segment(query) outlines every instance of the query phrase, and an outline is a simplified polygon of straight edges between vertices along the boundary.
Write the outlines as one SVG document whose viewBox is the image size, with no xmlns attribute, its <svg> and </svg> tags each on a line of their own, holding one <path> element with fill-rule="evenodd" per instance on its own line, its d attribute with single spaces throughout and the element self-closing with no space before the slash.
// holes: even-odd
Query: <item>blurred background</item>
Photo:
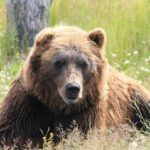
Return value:
<svg viewBox="0 0 150 150">
<path fill-rule="evenodd" d="M 32 46 L 35 35 L 43 28 L 48 26 L 52 27 L 59 24 L 72 25 L 78 26 L 87 31 L 91 30 L 94 28 L 99 27 L 103 28 L 106 32 L 107 36 L 107 43 L 106 52 L 109 63 L 118 69 L 138 80 L 148 88 L 150 89 L 150 0 L 116 0 L 112 1 L 108 0 L 55 0 L 43 0 L 39 1 L 33 0 L 0 0 L 0 99 L 2 99 L 7 91 L 12 81 L 23 64 L 30 47 Z"/>
</svg>

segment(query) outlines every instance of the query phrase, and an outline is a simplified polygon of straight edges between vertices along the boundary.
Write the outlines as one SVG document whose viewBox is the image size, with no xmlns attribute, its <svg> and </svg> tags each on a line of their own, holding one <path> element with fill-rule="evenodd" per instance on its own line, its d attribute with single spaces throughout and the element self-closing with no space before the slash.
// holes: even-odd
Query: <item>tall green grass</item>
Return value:
<svg viewBox="0 0 150 150">
<path fill-rule="evenodd" d="M 0 70 L 3 68 L 3 64 L 4 66 L 7 62 L 8 61 L 12 61 L 12 60 L 15 56 L 17 52 L 16 40 L 16 36 L 15 31 L 14 32 L 12 28 L 11 31 L 12 32 L 7 32 L 7 20 L 5 0 L 0 0 Z"/>
<path fill-rule="evenodd" d="M 7 29 L 7 25 L 6 4 L 5 6 L 6 1 L 4 0 L 0 0 L 0 99 L 1 101 L 8 90 L 9 86 L 14 78 L 16 74 L 20 68 L 22 64 L 23 60 L 18 51 L 17 52 L 16 39 L 16 34 L 13 30 L 12 28 L 11 33 L 9 32 L 8 34 Z"/>
</svg>

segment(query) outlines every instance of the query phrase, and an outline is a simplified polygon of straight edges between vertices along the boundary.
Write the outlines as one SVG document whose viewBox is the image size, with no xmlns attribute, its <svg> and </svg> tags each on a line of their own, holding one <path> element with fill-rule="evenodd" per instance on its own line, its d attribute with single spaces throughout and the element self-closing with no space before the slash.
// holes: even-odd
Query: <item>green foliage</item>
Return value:
<svg viewBox="0 0 150 150">
<path fill-rule="evenodd" d="M 18 57 L 20 57 L 19 55 L 17 56 L 16 54 L 15 58 L 14 58 L 6 64 L 3 66 L 2 67 L 0 71 L 0 102 L 6 94 L 8 90 L 10 85 L 14 79 L 15 77 L 15 76 L 23 64 L 23 60 L 22 60 Z"/>
<path fill-rule="evenodd" d="M 5 33 L 4 31 L 1 37 L 0 35 L 0 42 L 1 40 L 0 45 L 0 51 L 1 49 L 0 54 L 1 58 L 4 57 L 2 58 L 6 58 L 10 59 L 15 56 L 18 51 L 17 52 L 16 41 L 16 36 L 15 31 L 13 32 L 9 32 L 5 31 Z"/>
</svg>

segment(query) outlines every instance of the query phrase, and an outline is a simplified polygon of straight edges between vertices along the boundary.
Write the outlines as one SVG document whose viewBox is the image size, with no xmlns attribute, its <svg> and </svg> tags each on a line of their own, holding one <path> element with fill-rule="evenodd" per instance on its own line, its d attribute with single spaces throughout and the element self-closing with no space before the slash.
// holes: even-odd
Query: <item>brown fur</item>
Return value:
<svg viewBox="0 0 150 150">
<path fill-rule="evenodd" d="M 35 145 L 42 141 L 42 136 L 46 134 L 47 131 L 55 133 L 56 137 L 60 136 L 57 128 L 61 124 L 63 129 L 66 131 L 70 126 L 73 121 L 75 121 L 77 126 L 84 134 L 91 128 L 96 128 L 103 130 L 111 126 L 114 126 L 125 123 L 130 123 L 130 120 L 139 127 L 143 127 L 140 120 L 136 113 L 131 105 L 135 101 L 142 109 L 145 118 L 150 118 L 148 103 L 150 99 L 150 93 L 142 86 L 138 84 L 138 82 L 122 74 L 109 65 L 105 56 L 105 51 L 106 35 L 102 29 L 96 29 L 88 33 L 76 27 L 58 27 L 53 29 L 45 29 L 38 34 L 33 47 L 21 72 L 12 85 L 5 99 L 1 109 L 0 122 L 0 140 L 5 144 L 11 146 L 15 141 L 20 148 L 29 138 Z M 62 78 L 61 80 L 55 81 L 55 75 L 51 72 L 49 72 L 49 61 L 51 61 L 56 52 L 61 50 L 66 51 L 70 51 L 71 48 L 76 52 L 82 53 L 86 55 L 90 63 L 94 66 L 84 78 L 83 84 L 85 85 L 83 92 L 83 98 L 78 102 L 74 104 L 66 104 L 58 93 L 56 83 L 61 84 L 66 77 Z"/>
</svg>

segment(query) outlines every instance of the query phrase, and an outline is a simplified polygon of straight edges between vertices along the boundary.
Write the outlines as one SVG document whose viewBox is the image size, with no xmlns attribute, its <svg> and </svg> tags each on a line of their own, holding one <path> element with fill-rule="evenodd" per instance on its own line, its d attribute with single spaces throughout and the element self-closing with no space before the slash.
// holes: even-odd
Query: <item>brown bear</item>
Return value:
<svg viewBox="0 0 150 150">
<path fill-rule="evenodd" d="M 112 126 L 116 126 L 120 124 L 133 122 L 138 128 L 143 128 L 142 119 L 137 113 L 135 108 L 133 106 L 135 102 L 139 109 L 143 118 L 150 119 L 149 103 L 150 99 L 150 93 L 136 81 L 122 74 L 109 65 L 105 56 L 106 35 L 102 29 L 98 28 L 90 32 L 86 32 L 76 27 L 65 27 L 45 28 L 37 36 L 31 51 L 20 73 L 13 83 L 1 107 L 0 118 L 0 137 L 1 145 L 4 144 L 10 146 L 15 143 L 19 146 L 23 145 L 30 139 L 34 145 L 42 143 L 42 137 L 49 132 L 54 133 L 57 142 L 57 137 L 59 138 L 60 134 L 58 131 L 59 125 L 65 131 L 71 128 L 72 121 L 75 125 L 82 133 L 86 134 L 89 129 L 98 128 L 96 129 L 104 130 Z"/>
</svg>

